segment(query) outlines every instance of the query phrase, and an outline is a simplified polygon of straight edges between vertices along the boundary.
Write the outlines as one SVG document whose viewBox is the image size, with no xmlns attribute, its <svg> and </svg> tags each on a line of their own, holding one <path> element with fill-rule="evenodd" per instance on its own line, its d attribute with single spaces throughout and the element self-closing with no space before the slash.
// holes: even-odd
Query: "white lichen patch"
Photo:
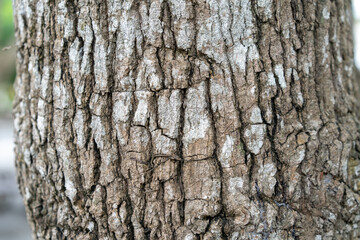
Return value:
<svg viewBox="0 0 360 240">
<path fill-rule="evenodd" d="M 212 78 L 210 81 L 210 90 L 212 109 L 215 112 L 219 112 L 223 117 L 225 114 L 225 112 L 229 112 L 233 110 L 234 106 L 232 99 L 233 95 L 233 92 L 231 86 L 231 79 L 227 78 L 223 79 L 216 78 Z"/>
<path fill-rule="evenodd" d="M 261 123 L 262 123 L 262 119 L 261 112 L 260 108 L 258 106 L 254 106 L 251 111 L 250 122 L 254 124 Z"/>
<path fill-rule="evenodd" d="M 310 70 L 312 67 L 312 62 L 304 62 L 303 67 L 304 65 L 304 70 L 307 76 L 308 75 L 310 74 Z"/>
<path fill-rule="evenodd" d="M 291 73 L 295 81 L 298 81 L 299 79 L 299 77 L 297 71 L 294 69 L 292 69 Z"/>
<path fill-rule="evenodd" d="M 25 191 L 25 198 L 27 201 L 31 198 L 31 194 L 28 188 L 26 186 Z"/>
<path fill-rule="evenodd" d="M 139 18 L 134 17 L 134 12 L 137 10 L 129 11 L 125 5 L 131 5 L 130 1 L 129 3 L 122 3 L 123 8 L 119 17 L 119 24 L 117 44 L 117 56 L 120 60 L 124 60 L 133 53 L 136 48 L 135 43 L 142 42 L 143 38 L 142 33 L 140 28 L 140 24 Z M 139 54 L 141 54 L 140 48 L 138 48 Z M 146 22 L 143 23 L 146 24 Z"/>
<path fill-rule="evenodd" d="M 275 73 L 278 79 L 280 87 L 283 89 L 286 88 L 287 84 L 286 86 L 286 81 L 284 75 L 284 69 L 282 64 L 277 64 L 275 67 Z"/>
<path fill-rule="evenodd" d="M 193 7 L 190 1 L 183 0 L 170 0 L 169 5 L 172 16 L 172 20 L 174 21 L 174 29 L 177 47 L 181 49 L 189 49 L 192 45 L 193 41 L 195 37 L 195 28 L 193 23 L 191 19 L 193 16 Z"/>
<path fill-rule="evenodd" d="M 305 158 L 305 153 L 306 149 L 305 145 L 300 145 L 302 146 L 297 147 L 296 152 L 292 158 L 291 159 L 290 165 L 293 165 L 298 166 Z"/>
<path fill-rule="evenodd" d="M 124 222 L 126 219 L 127 215 L 127 211 L 126 202 L 123 202 L 120 207 L 119 210 L 119 216 L 121 221 Z"/>
<path fill-rule="evenodd" d="M 174 200 L 175 200 L 176 194 L 174 187 L 174 184 L 171 183 L 173 182 L 167 181 L 164 184 L 164 200 L 167 202 Z"/>
<path fill-rule="evenodd" d="M 58 11 L 57 18 L 57 24 L 62 25 L 66 24 L 65 23 L 65 16 L 64 16 L 67 12 L 66 3 L 62 1 L 61 0 L 57 6 L 57 13 Z"/>
<path fill-rule="evenodd" d="M 262 8 L 263 8 L 264 14 L 266 18 L 267 19 L 271 18 L 272 14 L 272 5 L 273 1 L 271 0 L 258 0 L 257 3 L 258 6 Z"/>
<path fill-rule="evenodd" d="M 108 29 L 110 33 L 114 34 L 119 28 L 120 12 L 125 12 L 125 11 L 121 9 L 122 5 L 121 2 L 115 1 L 111 1 L 107 3 L 108 5 L 107 10 L 109 18 L 109 24 Z"/>
<path fill-rule="evenodd" d="M 328 20 L 330 17 L 330 13 L 327 8 L 324 8 L 322 12 L 322 15 L 324 19 Z"/>
<path fill-rule="evenodd" d="M 105 166 L 105 168 L 117 159 L 116 154 L 116 150 L 114 149 L 110 149 L 112 150 L 106 151 L 101 152 L 102 164 L 101 168 Z"/>
<path fill-rule="evenodd" d="M 256 86 L 253 86 L 250 90 L 250 92 L 253 96 L 255 94 L 256 90 Z"/>
<path fill-rule="evenodd" d="M 249 44 L 248 53 L 248 60 L 258 60 L 260 58 L 257 46 L 252 41 L 250 45 Z"/>
<path fill-rule="evenodd" d="M 221 182 L 220 178 L 215 178 L 211 180 L 213 181 L 205 181 L 202 187 L 203 190 L 204 188 L 204 193 L 206 193 L 202 195 L 202 198 L 205 200 L 211 201 L 215 201 L 219 200 L 221 192 Z"/>
<path fill-rule="evenodd" d="M 243 188 L 244 182 L 243 178 L 239 177 L 231 177 L 229 180 L 229 185 L 228 190 L 230 193 L 231 194 L 235 194 L 239 192 Z"/>
<path fill-rule="evenodd" d="M 104 143 L 106 132 L 105 127 L 100 117 L 98 116 L 93 115 L 92 117 L 90 126 L 92 129 L 95 141 L 99 148 L 99 149 L 103 149 L 105 144 L 105 141 Z"/>
<path fill-rule="evenodd" d="M 177 149 L 177 145 L 176 141 L 167 137 L 163 135 L 162 136 L 161 130 L 157 130 L 152 132 L 152 138 L 153 146 L 155 154 L 162 154 L 166 155 L 171 156 L 175 154 Z"/>
<path fill-rule="evenodd" d="M 196 238 L 194 234 L 190 233 L 189 232 L 186 236 L 185 234 L 184 240 L 195 240 Z"/>
<path fill-rule="evenodd" d="M 130 111 L 132 110 L 133 94 L 134 93 L 128 92 L 122 92 L 118 93 L 114 93 L 113 96 L 113 103 L 114 101 L 113 108 L 113 121 L 116 123 L 120 122 L 124 122 L 124 123 L 128 121 L 130 116 Z"/>
<path fill-rule="evenodd" d="M 33 81 L 31 85 L 32 86 L 30 90 L 31 93 L 40 89 L 41 85 L 41 75 L 39 71 L 39 63 L 37 59 L 36 60 L 35 55 L 34 55 L 30 57 L 30 58 L 28 66 L 28 70 L 30 74 Z"/>
<path fill-rule="evenodd" d="M 329 35 L 327 32 L 326 35 L 324 37 L 324 41 L 322 47 L 322 55 L 323 53 L 322 64 L 323 64 L 327 61 L 328 57 L 329 57 L 327 47 L 328 49 L 329 43 Z"/>
<path fill-rule="evenodd" d="M 76 38 L 74 42 L 70 45 L 69 52 L 69 58 L 70 72 L 73 79 L 77 77 L 78 72 L 80 69 L 81 60 L 82 56 L 82 52 L 80 50 L 80 43 L 79 38 Z"/>
<path fill-rule="evenodd" d="M 231 32 L 230 33 L 232 19 L 227 16 L 230 16 L 232 14 L 230 10 L 230 6 L 229 1 L 225 0 L 221 0 L 217 2 L 218 6 L 218 14 L 220 19 L 221 25 L 221 30 L 223 34 L 225 42 L 229 45 L 232 43 Z"/>
<path fill-rule="evenodd" d="M 79 148 L 83 148 L 86 140 L 84 134 L 84 117 L 81 109 L 77 109 L 76 114 L 75 112 L 74 122 L 73 120 L 74 128 L 76 133 L 76 137 L 77 141 L 76 142 Z"/>
<path fill-rule="evenodd" d="M 121 227 L 121 222 L 120 220 L 117 212 L 111 212 L 113 213 L 109 216 L 108 220 L 109 226 L 111 230 L 116 231 Z"/>
<path fill-rule="evenodd" d="M 47 113 L 47 105 L 45 101 L 40 98 L 38 102 L 38 107 L 37 124 L 37 128 L 39 131 L 41 141 L 44 141 L 46 137 L 47 129 L 47 122 L 48 118 Z"/>
<path fill-rule="evenodd" d="M 73 201 L 77 193 L 77 188 L 75 186 L 73 181 L 69 179 L 71 178 L 66 176 L 65 177 L 65 193 L 68 198 Z"/>
<path fill-rule="evenodd" d="M 299 102 L 301 106 L 304 102 L 303 96 L 301 92 L 299 91 L 297 94 L 297 99 Z"/>
<path fill-rule="evenodd" d="M 181 17 L 185 18 L 189 18 L 190 16 L 190 11 L 188 11 L 187 6 L 187 1 L 185 0 L 169 0 L 169 4 L 171 12 L 174 16 L 174 19 L 177 20 L 181 18 Z"/>
<path fill-rule="evenodd" d="M 249 42 L 244 45 L 240 43 L 236 43 L 233 47 L 229 49 L 230 51 L 231 64 L 233 64 L 235 69 L 240 72 L 246 72 L 246 67 L 248 62 L 251 61 L 259 59 L 259 54 L 256 46 L 253 42 Z"/>
<path fill-rule="evenodd" d="M 155 46 L 160 47 L 161 43 L 161 35 L 163 31 L 161 19 L 162 11 L 161 7 L 162 1 L 160 0 L 154 0 L 156 1 L 152 1 L 150 6 L 148 20 L 147 25 L 148 23 L 148 30 L 146 33 L 148 40 L 151 44 Z"/>
<path fill-rule="evenodd" d="M 153 93 L 149 91 L 136 91 L 135 94 L 135 98 L 137 102 L 137 107 L 134 116 L 133 123 L 136 125 L 146 126 L 148 119 L 150 116 L 150 106 L 151 102 L 150 102 L 153 95 Z"/>
<path fill-rule="evenodd" d="M 205 11 L 209 11 L 215 13 L 203 18 L 196 18 L 197 31 L 196 40 L 196 48 L 205 54 L 210 58 L 214 59 L 215 62 L 220 63 L 226 61 L 225 48 L 223 36 L 221 29 L 221 23 L 219 17 L 217 13 L 219 9 L 218 10 L 218 5 L 217 1 L 211 0 L 208 3 L 210 7 L 210 10 L 206 9 Z"/>
<path fill-rule="evenodd" d="M 73 19 L 68 17 L 67 18 L 68 13 L 68 9 L 65 2 L 59 2 L 59 4 L 57 6 L 57 23 L 58 25 L 63 27 L 64 31 L 64 38 L 68 38 L 74 34 L 74 28 Z"/>
<path fill-rule="evenodd" d="M 90 231 L 88 232 L 92 232 L 94 229 L 94 222 L 90 221 L 87 226 L 87 229 Z"/>
<path fill-rule="evenodd" d="M 68 91 L 66 88 L 66 87 L 62 81 L 58 81 L 60 82 L 55 82 L 53 85 L 53 89 L 54 107 L 56 108 L 63 109 L 67 108 L 69 104 L 70 96 Z"/>
<path fill-rule="evenodd" d="M 234 62 L 238 68 L 240 72 L 245 72 L 246 68 L 246 63 L 247 49 L 248 51 L 247 47 L 246 47 L 241 44 L 237 44 L 234 48 L 233 53 L 233 58 Z"/>
<path fill-rule="evenodd" d="M 195 31 L 193 23 L 191 21 L 181 20 L 178 23 L 178 29 L 179 29 L 176 33 L 177 42 L 177 46 L 182 49 L 189 49 L 191 46 L 191 42 L 194 38 L 195 34 Z"/>
<path fill-rule="evenodd" d="M 293 71 L 297 71 L 295 69 L 289 68 L 287 69 L 286 70 L 286 77 L 289 78 L 291 77 Z"/>
<path fill-rule="evenodd" d="M 160 92 L 160 95 L 158 99 L 158 119 L 159 127 L 163 130 L 163 134 L 164 134 L 172 138 L 176 138 L 179 134 L 180 120 L 182 101 L 182 95 L 180 90 L 176 90 L 170 91 L 166 90 Z"/>
<path fill-rule="evenodd" d="M 230 167 L 230 163 L 231 157 L 233 153 L 234 149 L 235 141 L 232 136 L 228 135 L 226 135 L 226 139 L 221 149 L 221 151 L 219 155 L 219 160 L 221 164 L 222 167 L 225 168 Z"/>
<path fill-rule="evenodd" d="M 276 165 L 274 163 L 270 162 L 269 162 L 262 165 L 261 165 L 258 171 L 258 180 L 260 187 L 260 188 L 266 195 L 271 196 L 273 192 L 274 188 L 276 184 L 276 180 L 275 175 L 277 171 Z"/>
<path fill-rule="evenodd" d="M 47 99 L 49 97 L 51 89 L 50 91 L 49 86 L 49 81 L 51 77 L 49 69 L 49 66 L 44 66 L 42 70 L 41 88 L 40 90 L 41 96 L 43 99 Z"/>
<path fill-rule="evenodd" d="M 290 28 L 289 30 L 290 26 L 289 27 L 290 23 L 286 22 L 284 22 L 282 36 L 283 34 L 284 38 L 289 39 L 290 37 Z"/>
<path fill-rule="evenodd" d="M 206 82 L 202 82 L 194 87 L 192 87 L 187 90 L 185 103 L 184 132 L 183 139 L 185 155 L 192 155 L 205 154 L 206 156 L 211 155 L 214 148 L 213 139 L 213 130 L 211 126 L 211 119 L 209 115 L 208 109 L 208 105 L 206 99 Z"/>
<path fill-rule="evenodd" d="M 224 84 L 220 84 L 212 79 L 211 80 L 210 91 L 211 95 L 217 96 L 218 95 L 223 95 L 229 92 L 229 90 L 230 89 L 226 88 Z"/>
<path fill-rule="evenodd" d="M 250 36 L 256 31 L 254 27 L 255 21 L 253 14 L 251 5 L 251 1 L 247 0 L 243 0 L 239 1 L 232 1 L 230 5 L 232 16 L 233 17 L 232 21 L 231 30 L 232 36 L 234 40 L 234 44 L 238 44 L 241 43 L 247 46 L 254 39 Z M 228 18 L 228 16 L 225 17 Z"/>
<path fill-rule="evenodd" d="M 16 16 L 16 19 L 18 23 L 19 33 L 20 33 L 21 41 L 25 41 L 23 40 L 25 39 L 28 27 L 27 26 L 28 23 L 27 23 L 26 19 L 31 19 L 32 14 L 32 10 L 30 7 L 30 5 L 29 0 L 25 0 L 23 1 L 17 2 L 17 7 L 14 7 L 14 16 Z M 26 18 L 23 17 L 26 16 Z"/>
<path fill-rule="evenodd" d="M 244 133 L 245 137 L 246 144 L 249 150 L 254 154 L 259 154 L 262 147 L 264 143 L 264 138 L 266 131 L 266 125 L 264 124 L 255 124 L 257 125 L 253 125 L 247 126 Z"/>
<path fill-rule="evenodd" d="M 231 240 L 238 240 L 240 235 L 239 232 L 233 232 L 231 236 Z"/>
<path fill-rule="evenodd" d="M 97 40 L 95 45 L 94 58 L 94 67 L 95 85 L 95 89 L 98 91 L 106 91 L 108 86 L 108 81 L 107 60 L 107 50 L 105 46 L 102 42 L 98 42 L 98 40 Z"/>
<path fill-rule="evenodd" d="M 276 82 L 273 72 L 269 72 L 267 75 L 268 79 L 267 84 L 270 86 L 276 86 Z"/>
<path fill-rule="evenodd" d="M 209 118 L 205 115 L 190 119 L 189 117 L 188 120 L 188 124 L 185 124 L 186 127 L 184 128 L 186 133 L 183 138 L 183 140 L 185 144 L 189 144 L 193 142 L 198 139 L 202 139 L 206 137 L 208 132 L 210 128 L 211 127 Z"/>
<path fill-rule="evenodd" d="M 277 170 L 275 164 L 271 162 L 272 163 L 267 163 L 262 166 L 259 171 L 261 173 L 260 175 L 268 176 L 270 177 L 274 176 Z"/>
</svg>

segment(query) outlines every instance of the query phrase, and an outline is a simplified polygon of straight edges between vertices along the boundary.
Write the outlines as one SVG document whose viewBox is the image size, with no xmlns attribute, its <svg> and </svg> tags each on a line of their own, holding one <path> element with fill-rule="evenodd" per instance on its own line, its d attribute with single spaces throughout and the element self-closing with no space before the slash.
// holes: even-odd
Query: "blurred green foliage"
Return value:
<svg viewBox="0 0 360 240">
<path fill-rule="evenodd" d="M 10 0 L 0 0 L 0 46 L 4 46 L 14 41 L 14 29 L 12 11 L 12 1 Z"/>
<path fill-rule="evenodd" d="M 12 0 L 0 0 L 0 113 L 9 112 L 11 109 L 11 103 L 14 95 L 13 84 L 16 75 L 15 64 L 15 50 L 13 46 L 10 50 L 4 51 L 3 48 L 14 45 L 14 28 L 13 19 Z"/>
</svg>

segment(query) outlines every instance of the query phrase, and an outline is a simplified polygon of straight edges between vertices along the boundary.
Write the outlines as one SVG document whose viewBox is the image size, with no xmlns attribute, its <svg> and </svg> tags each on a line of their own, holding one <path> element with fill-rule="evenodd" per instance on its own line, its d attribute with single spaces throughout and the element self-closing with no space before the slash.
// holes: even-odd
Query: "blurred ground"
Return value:
<svg viewBox="0 0 360 240">
<path fill-rule="evenodd" d="M 31 240 L 31 233 L 30 228 L 26 220 L 22 198 L 19 193 L 16 182 L 16 178 L 14 162 L 13 145 L 12 140 L 13 130 L 12 119 L 8 116 L 1 116 L 0 119 L 0 240 Z"/>
</svg>

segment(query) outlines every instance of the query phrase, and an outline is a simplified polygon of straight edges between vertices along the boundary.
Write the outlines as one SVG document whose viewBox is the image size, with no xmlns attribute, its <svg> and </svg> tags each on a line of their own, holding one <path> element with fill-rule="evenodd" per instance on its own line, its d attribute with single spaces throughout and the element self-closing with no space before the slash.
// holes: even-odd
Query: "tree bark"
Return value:
<svg viewBox="0 0 360 240">
<path fill-rule="evenodd" d="M 317 239 L 358 239 L 360 215 L 360 149 L 358 117 L 358 83 L 355 79 L 351 30 L 351 0 L 332 1 L 328 0 L 185 0 L 119 1 L 13 0 L 17 43 L 17 74 L 14 108 L 17 175 L 34 239 Z"/>
</svg>

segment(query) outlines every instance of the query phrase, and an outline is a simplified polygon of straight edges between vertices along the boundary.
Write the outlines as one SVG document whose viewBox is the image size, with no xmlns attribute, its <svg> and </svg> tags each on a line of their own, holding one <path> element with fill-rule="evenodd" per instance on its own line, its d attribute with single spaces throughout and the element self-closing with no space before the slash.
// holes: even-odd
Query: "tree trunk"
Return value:
<svg viewBox="0 0 360 240">
<path fill-rule="evenodd" d="M 360 147 L 357 112 L 359 105 L 356 99 L 358 88 L 354 75 L 351 29 L 351 0 L 330 1 L 290 0 L 188 0 L 117 1 L 14 0 L 17 44 L 17 65 L 16 94 L 14 106 L 17 175 L 34 239 L 278 239 L 358 239 L 360 215 Z"/>
</svg>

